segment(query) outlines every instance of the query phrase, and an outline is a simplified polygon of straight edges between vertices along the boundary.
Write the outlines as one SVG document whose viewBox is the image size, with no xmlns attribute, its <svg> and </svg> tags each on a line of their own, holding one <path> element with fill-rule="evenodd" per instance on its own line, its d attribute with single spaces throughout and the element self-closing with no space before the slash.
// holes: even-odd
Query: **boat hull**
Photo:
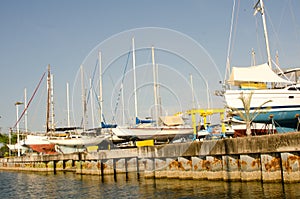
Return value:
<svg viewBox="0 0 300 199">
<path fill-rule="evenodd" d="M 55 148 L 55 144 L 53 144 L 48 141 L 48 137 L 44 135 L 27 135 L 25 141 L 24 139 L 22 144 L 29 147 L 34 151 L 39 153 L 48 154 L 54 154 L 56 153 Z"/>
<path fill-rule="evenodd" d="M 278 126 L 296 129 L 298 124 L 298 118 L 300 114 L 300 91 L 293 91 L 286 89 L 269 89 L 265 90 L 230 90 L 225 92 L 225 100 L 229 108 L 235 108 L 241 110 L 245 109 L 240 98 L 242 94 L 243 96 L 248 95 L 252 92 L 251 105 L 251 112 L 252 112 L 263 104 L 269 100 L 272 100 L 260 108 L 260 114 L 252 122 L 265 123 L 269 124 L 273 122 Z M 240 120 L 242 119 L 236 116 L 234 117 Z"/>
<path fill-rule="evenodd" d="M 52 138 L 49 138 L 49 142 L 53 144 L 67 146 L 90 146 L 97 145 L 102 142 L 102 141 L 106 139 L 106 136 L 102 136 L 94 137 L 86 136 L 88 137 L 72 138 L 60 138 L 56 139 Z"/>
<path fill-rule="evenodd" d="M 252 135 L 260 135 L 273 134 L 277 133 L 277 131 L 275 127 L 274 127 L 270 124 L 256 123 L 252 123 L 251 127 L 251 131 Z M 240 137 L 247 136 L 246 131 L 246 124 L 234 124 L 230 127 L 232 128 L 234 132 L 233 137 Z"/>
<path fill-rule="evenodd" d="M 59 145 L 55 145 L 55 147 L 56 151 L 63 154 L 67 154 L 81 152 L 85 152 L 87 151 L 86 147 L 81 146 L 77 145 L 78 146 L 74 145 L 76 146 Z"/>
<path fill-rule="evenodd" d="M 111 130 L 113 131 L 113 132 L 117 137 L 125 139 L 138 139 L 142 140 L 149 139 L 163 140 L 168 139 L 172 139 L 177 136 L 182 135 L 189 135 L 193 134 L 193 128 L 185 127 L 187 128 L 166 127 L 156 128 L 158 127 L 132 128 L 126 128 L 118 127 Z"/>
<path fill-rule="evenodd" d="M 57 153 L 55 149 L 55 144 L 48 143 L 50 144 L 33 144 L 29 145 L 29 146 L 33 151 L 45 154 L 55 154 Z"/>
</svg>

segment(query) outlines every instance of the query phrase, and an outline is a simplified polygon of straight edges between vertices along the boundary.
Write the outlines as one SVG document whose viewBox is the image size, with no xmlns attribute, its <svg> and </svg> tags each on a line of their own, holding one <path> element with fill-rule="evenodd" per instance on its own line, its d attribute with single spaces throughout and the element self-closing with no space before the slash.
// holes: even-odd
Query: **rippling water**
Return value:
<svg viewBox="0 0 300 199">
<path fill-rule="evenodd" d="M 142 177 L 138 179 L 136 173 L 130 173 L 127 179 L 125 175 L 117 175 L 116 180 L 113 176 L 107 176 L 103 179 L 99 176 L 83 175 L 79 175 L 72 173 L 58 173 L 55 175 L 51 173 L 47 174 L 43 173 L 25 172 L 14 172 L 0 171 L 0 198 L 78 198 L 219 198 L 217 199 L 226 198 L 300 198 L 300 183 L 286 184 L 277 183 L 243 182 L 206 181 L 190 180 L 166 179 L 145 179 Z"/>
</svg>

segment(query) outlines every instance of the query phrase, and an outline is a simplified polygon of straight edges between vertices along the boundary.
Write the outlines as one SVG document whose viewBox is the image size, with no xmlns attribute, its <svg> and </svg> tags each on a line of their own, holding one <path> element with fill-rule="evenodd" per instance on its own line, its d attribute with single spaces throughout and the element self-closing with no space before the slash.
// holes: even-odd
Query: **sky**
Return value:
<svg viewBox="0 0 300 199">
<path fill-rule="evenodd" d="M 95 96 L 99 95 L 99 70 L 97 66 L 98 50 L 102 53 L 103 79 L 103 110 L 107 122 L 129 123 L 134 116 L 132 56 L 132 38 L 135 38 L 139 116 L 144 117 L 153 114 L 153 79 L 151 47 L 155 47 L 155 60 L 158 65 L 158 79 L 160 86 L 160 95 L 164 114 L 173 114 L 193 107 L 202 108 L 223 108 L 224 102 L 222 98 L 213 96 L 214 91 L 222 88 L 220 81 L 224 81 L 227 56 L 232 66 L 247 66 L 251 64 L 251 49 L 255 50 L 257 64 L 267 62 L 260 14 L 253 16 L 253 5 L 257 2 L 252 0 L 235 1 L 231 0 L 189 0 L 185 1 L 175 0 L 129 0 L 125 1 L 117 0 L 40 0 L 0 0 L 0 92 L 0 125 L 2 132 L 6 132 L 15 125 L 17 112 L 15 104 L 17 101 L 24 102 L 24 91 L 26 87 L 28 102 L 49 64 L 54 78 L 54 109 L 56 126 L 63 126 L 67 124 L 66 82 L 69 82 L 70 108 L 72 125 L 80 125 L 82 120 L 82 90 L 86 92 L 89 113 L 87 117 L 89 126 L 97 126 L 99 122 L 99 111 L 97 107 L 97 99 L 91 100 Z M 275 53 L 278 52 L 280 68 L 299 67 L 300 37 L 300 2 L 296 0 L 265 0 L 266 16 L 272 57 L 275 61 Z M 32 131 L 41 131 L 45 128 L 46 92 L 46 80 L 42 79 L 42 83 L 28 108 L 28 128 Z M 233 6 L 235 4 L 233 25 L 231 29 Z M 20 104 L 18 115 L 22 113 L 24 106 Z M 84 78 L 84 89 L 82 89 L 81 73 Z M 25 127 L 23 119 L 20 123 L 20 129 Z M 120 91 L 123 83 L 125 94 Z M 192 73 L 193 83 L 189 80 Z M 79 72 L 82 64 L 83 72 Z"/>
</svg>

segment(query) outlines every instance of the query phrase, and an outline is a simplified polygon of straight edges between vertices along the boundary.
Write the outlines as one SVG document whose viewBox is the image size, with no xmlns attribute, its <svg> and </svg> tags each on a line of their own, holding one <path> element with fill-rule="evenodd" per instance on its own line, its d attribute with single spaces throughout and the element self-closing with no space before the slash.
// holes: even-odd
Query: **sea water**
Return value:
<svg viewBox="0 0 300 199">
<path fill-rule="evenodd" d="M 139 176 L 135 173 L 129 173 L 127 176 L 122 174 L 117 176 L 109 175 L 104 177 L 92 175 L 79 175 L 71 172 L 52 174 L 54 173 L 22 172 L 0 171 L 0 199 L 13 198 L 88 198 L 178 198 L 215 198 L 219 199 L 224 198 L 300 198 L 300 183 L 285 184 L 279 183 L 243 182 L 228 182 L 218 181 L 196 180 L 164 179 L 146 179 L 142 176 Z"/>
</svg>

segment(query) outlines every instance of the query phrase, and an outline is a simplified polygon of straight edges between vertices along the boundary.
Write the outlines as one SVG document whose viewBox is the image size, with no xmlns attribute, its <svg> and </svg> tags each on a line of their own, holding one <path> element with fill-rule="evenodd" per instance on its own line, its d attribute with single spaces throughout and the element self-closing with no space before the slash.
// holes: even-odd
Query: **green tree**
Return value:
<svg viewBox="0 0 300 199">
<path fill-rule="evenodd" d="M 2 134 L 1 132 L 0 137 L 0 143 L 7 144 L 8 144 L 9 141 L 7 140 L 9 139 L 7 135 L 6 134 Z"/>
<path fill-rule="evenodd" d="M 9 135 L 1 133 L 0 134 L 0 143 L 7 144 L 9 144 Z M 11 143 L 14 144 L 17 142 L 17 135 L 16 133 L 12 133 L 11 136 Z"/>
<path fill-rule="evenodd" d="M 0 143 L 4 144 L 3 145 L 0 149 L 0 156 L 2 157 L 6 154 L 8 154 L 9 148 L 8 150 L 7 144 L 9 144 L 9 135 L 1 133 L 0 134 Z M 17 142 L 17 135 L 16 133 L 12 133 L 11 138 L 11 143 L 14 144 Z"/>
</svg>

